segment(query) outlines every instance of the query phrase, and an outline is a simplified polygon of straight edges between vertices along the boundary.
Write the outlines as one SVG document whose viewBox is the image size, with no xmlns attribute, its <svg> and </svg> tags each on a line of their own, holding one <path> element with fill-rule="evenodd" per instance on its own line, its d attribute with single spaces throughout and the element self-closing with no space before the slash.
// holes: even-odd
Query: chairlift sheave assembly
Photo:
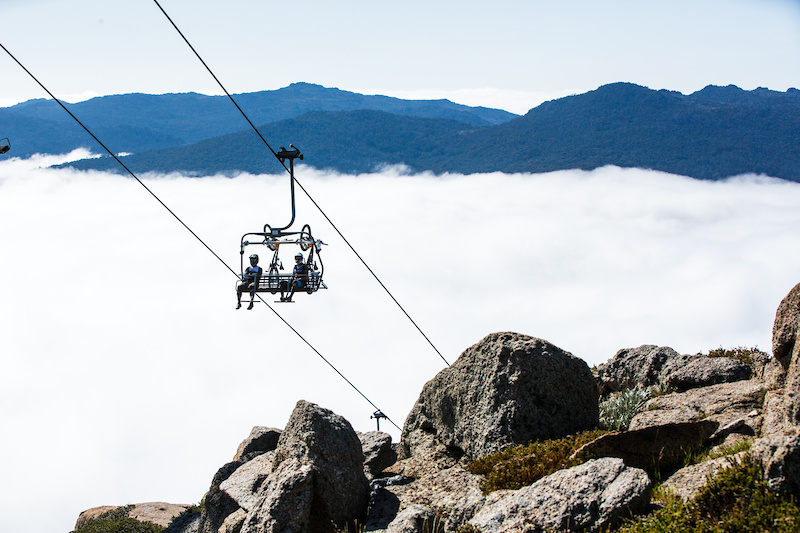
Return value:
<svg viewBox="0 0 800 533">
<path fill-rule="evenodd" d="M 4 154 L 10 151 L 10 142 L 8 138 L 3 138 L 1 139 L 0 140 L 0 154 Z"/>
<path fill-rule="evenodd" d="M 239 303 L 244 292 L 249 292 L 251 296 L 249 309 L 252 309 L 255 293 L 281 294 L 280 302 L 292 303 L 294 294 L 300 292 L 311 294 L 327 287 L 323 281 L 324 266 L 320 254 L 324 242 L 313 237 L 309 223 L 303 225 L 300 231 L 289 231 L 295 220 L 294 159 L 304 159 L 299 150 L 290 144 L 290 149 L 280 148 L 276 155 L 283 165 L 288 159 L 289 165 L 292 217 L 288 224 L 282 227 L 275 227 L 265 224 L 262 231 L 246 233 L 242 236 L 240 246 L 241 281 L 237 285 L 237 294 Z M 300 248 L 294 256 L 294 264 L 289 272 L 283 273 L 284 267 L 279 255 L 281 251 L 294 246 Z M 246 252 L 253 251 L 253 247 L 266 248 L 265 252 L 273 252 L 265 274 L 263 267 L 258 266 L 259 257 L 258 253 L 250 253 L 247 265 L 245 259 Z M 305 258 L 302 253 L 308 252 Z"/>
</svg>

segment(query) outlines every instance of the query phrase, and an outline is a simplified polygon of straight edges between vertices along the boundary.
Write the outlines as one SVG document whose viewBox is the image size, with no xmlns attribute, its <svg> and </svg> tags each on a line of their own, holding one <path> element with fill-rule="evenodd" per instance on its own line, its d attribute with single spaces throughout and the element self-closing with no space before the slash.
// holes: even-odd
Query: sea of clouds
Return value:
<svg viewBox="0 0 800 533">
<path fill-rule="evenodd" d="M 373 407 L 274 314 L 278 314 L 400 427 L 424 384 L 445 364 L 301 191 L 297 193 L 297 226 L 310 223 L 315 237 L 327 243 L 322 253 L 328 290 L 296 297 L 296 303 L 235 310 L 235 277 L 134 179 L 112 174 L 49 169 L 49 165 L 86 153 L 0 161 L 0 361 L 0 401 L 4 424 L 0 465 L 7 478 L 0 502 L 0 531 L 69 532 L 82 509 L 150 501 L 198 503 L 217 468 L 229 460 L 253 425 L 283 427 L 298 399 L 313 401 L 346 417 L 358 431 L 374 430 Z M 300 166 L 296 174 L 302 184 L 449 362 L 490 332 L 516 331 L 545 339 L 594 365 L 607 361 L 618 349 L 646 344 L 668 345 L 685 354 L 737 346 L 771 347 L 771 329 L 777 304 L 800 279 L 800 185 L 752 175 L 711 183 L 647 170 L 611 168 L 532 175 L 408 176 L 400 167 L 369 175 L 333 175 Z M 290 221 L 288 176 L 189 177 L 145 175 L 142 181 L 229 265 L 239 270 L 239 240 L 244 233 Z M 400 430 L 383 420 L 380 425 L 397 439 Z M 282 261 L 290 266 L 292 249 Z"/>
</svg>

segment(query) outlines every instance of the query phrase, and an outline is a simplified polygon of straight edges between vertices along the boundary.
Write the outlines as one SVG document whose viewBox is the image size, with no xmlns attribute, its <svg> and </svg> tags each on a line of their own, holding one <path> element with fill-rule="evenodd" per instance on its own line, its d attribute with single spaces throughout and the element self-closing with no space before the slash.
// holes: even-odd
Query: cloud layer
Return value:
<svg viewBox="0 0 800 533">
<path fill-rule="evenodd" d="M 1 468 L 13 479 L 0 500 L 0 531 L 68 531 L 80 511 L 93 506 L 158 500 L 185 503 L 199 502 L 216 469 L 228 460 L 253 425 L 283 426 L 298 399 L 315 402 L 345 416 L 358 431 L 374 430 L 373 408 L 266 307 L 235 311 L 235 278 L 134 180 L 113 175 L 42 169 L 56 159 L 0 161 L 0 318 L 3 324 L 0 394 L 8 437 L 0 445 Z M 770 349 L 772 320 L 779 301 L 800 279 L 800 185 L 752 176 L 712 183 L 649 171 L 612 168 L 533 175 L 405 176 L 398 170 L 363 176 L 337 176 L 302 168 L 297 177 L 450 363 L 489 332 L 509 330 L 541 337 L 596 365 L 620 349 L 646 343 L 671 346 L 684 354 L 742 345 Z M 297 224 L 309 223 L 323 242 L 327 291 L 297 297 L 297 304 L 269 304 L 400 427 L 425 382 L 444 367 L 441 360 L 300 191 Z M 266 224 L 281 225 L 290 219 L 288 178 L 243 175 L 234 179 L 146 176 L 146 184 L 230 265 L 239 268 L 239 237 Z M 45 501 L 49 517 L 30 523 Z M 394 437 L 400 432 L 384 422 Z"/>
</svg>

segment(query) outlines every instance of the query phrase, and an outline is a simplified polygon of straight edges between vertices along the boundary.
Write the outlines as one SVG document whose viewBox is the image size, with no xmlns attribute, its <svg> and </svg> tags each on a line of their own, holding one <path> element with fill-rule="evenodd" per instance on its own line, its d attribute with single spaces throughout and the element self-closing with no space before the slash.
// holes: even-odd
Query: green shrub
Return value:
<svg viewBox="0 0 800 533">
<path fill-rule="evenodd" d="M 726 349 L 721 347 L 709 351 L 708 354 L 698 354 L 701 355 L 705 355 L 708 357 L 725 357 L 737 360 L 752 367 L 754 363 L 753 358 L 754 353 L 764 356 L 769 357 L 771 356 L 756 347 L 749 348 L 740 346 L 730 349 Z"/>
<path fill-rule="evenodd" d="M 539 479 L 559 470 L 581 464 L 585 460 L 569 458 L 575 450 L 607 432 L 602 430 L 593 430 L 559 439 L 536 441 L 524 446 L 515 446 L 471 462 L 467 467 L 470 472 L 486 476 L 480 485 L 484 494 L 503 489 L 517 489 L 531 484 Z"/>
<path fill-rule="evenodd" d="M 159 533 L 166 528 L 151 522 L 140 521 L 129 517 L 130 510 L 134 507 L 131 505 L 118 507 L 107 512 L 89 521 L 82 527 L 73 531 L 72 533 Z"/>
<path fill-rule="evenodd" d="M 781 496 L 771 491 L 763 479 L 763 466 L 750 456 L 720 472 L 688 503 L 670 497 L 664 507 L 651 515 L 631 521 L 618 530 L 628 533 L 705 532 L 711 533 L 757 531 L 781 533 L 800 531 L 800 507 L 790 498 Z"/>
</svg>

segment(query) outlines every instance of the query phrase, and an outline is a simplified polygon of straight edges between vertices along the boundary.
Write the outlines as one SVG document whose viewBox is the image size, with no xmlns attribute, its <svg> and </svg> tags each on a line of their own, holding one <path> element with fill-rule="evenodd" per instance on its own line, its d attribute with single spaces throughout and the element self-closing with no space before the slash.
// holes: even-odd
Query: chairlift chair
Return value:
<svg viewBox="0 0 800 533">
<path fill-rule="evenodd" d="M 246 279 L 245 255 L 248 250 L 252 251 L 252 247 L 265 248 L 273 253 L 269 266 L 263 269 L 264 273 L 255 280 L 255 293 L 289 294 L 280 301 L 291 304 L 293 295 L 298 292 L 312 294 L 327 287 L 323 281 L 324 266 L 320 254 L 324 242 L 313 238 L 309 224 L 305 224 L 300 231 L 288 231 L 295 219 L 295 207 L 293 165 L 294 159 L 304 159 L 299 150 L 292 145 L 288 151 L 283 146 L 276 154 L 282 163 L 288 159 L 291 184 L 292 219 L 286 226 L 276 229 L 265 223 L 262 231 L 246 233 L 241 237 L 240 250 L 241 281 Z M 298 279 L 294 272 L 282 273 L 284 269 L 279 254 L 281 248 L 294 247 L 309 254 L 302 260 L 308 272 L 307 279 Z"/>
<path fill-rule="evenodd" d="M 10 142 L 8 138 L 2 138 L 4 139 L 0 139 L 0 154 L 4 154 L 10 151 Z"/>
</svg>

